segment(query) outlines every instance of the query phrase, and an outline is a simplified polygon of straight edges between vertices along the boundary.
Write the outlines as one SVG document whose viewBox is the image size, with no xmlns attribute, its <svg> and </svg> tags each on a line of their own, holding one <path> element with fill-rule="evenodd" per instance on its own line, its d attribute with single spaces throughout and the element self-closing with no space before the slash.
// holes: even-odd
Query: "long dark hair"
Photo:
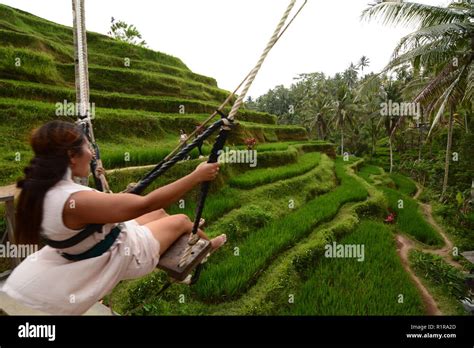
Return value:
<svg viewBox="0 0 474 348">
<path fill-rule="evenodd" d="M 15 224 L 15 242 L 19 244 L 38 244 L 40 231 L 43 215 L 43 204 L 44 198 L 48 190 L 59 182 L 64 176 L 69 165 L 70 155 L 82 155 L 83 151 L 82 147 L 86 138 L 81 128 L 73 123 L 62 121 L 52 121 L 32 131 L 30 138 L 30 143 L 34 152 L 34 156 L 29 165 L 24 170 L 25 177 L 17 182 L 17 187 L 22 189 L 17 206 Z"/>
</svg>

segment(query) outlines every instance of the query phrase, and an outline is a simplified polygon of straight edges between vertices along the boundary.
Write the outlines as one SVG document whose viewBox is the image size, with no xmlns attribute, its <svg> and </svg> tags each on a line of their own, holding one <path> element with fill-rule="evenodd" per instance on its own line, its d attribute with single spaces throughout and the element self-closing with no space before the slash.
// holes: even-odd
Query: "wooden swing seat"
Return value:
<svg viewBox="0 0 474 348">
<path fill-rule="evenodd" d="M 171 277 L 179 281 L 184 281 L 189 274 L 197 267 L 210 252 L 212 247 L 210 241 L 201 239 L 192 247 L 191 253 L 183 265 L 179 267 L 180 260 L 188 245 L 189 235 L 182 235 L 161 257 L 157 267 L 167 273 Z"/>
</svg>

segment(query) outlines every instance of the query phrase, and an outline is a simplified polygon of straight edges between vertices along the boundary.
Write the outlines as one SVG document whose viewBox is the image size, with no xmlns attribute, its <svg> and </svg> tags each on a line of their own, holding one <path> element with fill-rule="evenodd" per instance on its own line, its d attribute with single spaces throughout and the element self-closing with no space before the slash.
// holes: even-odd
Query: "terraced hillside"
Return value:
<svg viewBox="0 0 474 348">
<path fill-rule="evenodd" d="M 398 174 L 386 174 L 382 168 L 367 164 L 364 160 L 353 157 L 345 162 L 342 157 L 332 158 L 321 152 L 321 144 L 288 144 L 286 151 L 280 146 L 266 149 L 265 155 L 274 160 L 267 160 L 259 167 L 257 177 L 251 171 L 229 165 L 223 166 L 224 177 L 233 179 L 221 181 L 210 197 L 204 214 L 208 222 L 205 229 L 211 237 L 224 232 L 229 236 L 229 243 L 215 253 L 205 265 L 201 278 L 194 286 L 175 284 L 162 295 L 157 295 L 167 278 L 158 270 L 140 279 L 123 281 L 103 301 L 122 315 L 390 315 L 465 314 L 457 298 L 464 290 L 462 273 L 451 265 L 457 263 L 449 258 L 449 243 L 422 213 L 415 196 L 416 186 L 410 179 Z M 364 246 L 363 258 L 331 258 L 326 255 L 326 247 L 333 244 Z M 294 151 L 303 170 L 294 172 L 291 165 L 275 168 L 272 163 Z M 185 199 L 186 205 L 183 209 L 175 205 L 167 210 L 171 213 L 185 213 L 193 218 L 195 194 L 191 193 Z M 396 224 L 391 225 L 382 223 L 388 209 L 397 212 Z M 406 256 L 399 239 L 411 241 Z M 437 268 L 452 274 L 449 278 L 438 277 Z M 405 207 L 399 208 L 398 203 L 402 198 Z M 305 161 L 313 164 L 305 169 Z M 194 165 L 191 161 L 185 165 Z"/>
<path fill-rule="evenodd" d="M 121 315 L 419 315 L 432 313 L 410 267 L 420 274 L 439 260 L 427 260 L 427 256 L 411 253 L 412 260 L 401 257 L 398 243 L 400 235 L 422 245 L 422 251 L 443 247 L 444 238 L 419 211 L 415 183 L 400 175 L 387 175 L 381 167 L 352 156 L 348 160 L 335 156 L 335 145 L 324 142 L 309 141 L 304 127 L 278 125 L 275 116 L 243 109 L 237 116 L 239 123 L 228 142 L 232 148 L 242 149 L 244 137 L 257 138 L 258 165 L 225 163 L 213 184 L 204 211 L 206 233 L 212 237 L 226 232 L 229 242 L 214 253 L 205 265 L 199 282 L 192 286 L 176 284 L 160 296 L 158 292 L 167 279 L 163 271 L 156 270 L 143 278 L 123 281 L 102 301 Z M 95 103 L 94 128 L 112 191 L 118 192 L 141 177 L 176 146 L 180 129 L 191 131 L 226 98 L 229 92 L 219 89 L 214 79 L 194 73 L 179 59 L 165 54 L 120 43 L 102 35 L 88 33 L 89 50 L 91 101 Z M 57 117 L 57 103 L 75 100 L 72 32 L 70 28 L 58 25 L 0 4 L 0 149 L 0 185 L 13 184 L 32 155 L 26 140 L 31 129 Z M 148 191 L 176 180 L 193 170 L 200 161 L 195 150 L 190 159 L 179 163 L 149 187 Z M 182 201 L 165 209 L 169 214 L 184 213 L 193 220 L 198 188 L 185 195 Z M 326 247 L 334 244 L 364 246 L 365 253 L 343 258 L 326 256 Z M 451 297 L 441 309 L 443 313 L 463 314 Z M 397 224 L 387 225 L 382 222 L 388 210 L 397 211 Z M 209 153 L 211 143 L 206 143 L 204 152 Z M 398 206 L 401 199 L 405 205 L 402 211 Z M 0 272 L 6 268 L 0 263 Z"/>
<path fill-rule="evenodd" d="M 397 256 L 395 240 L 390 228 L 382 223 L 380 217 L 386 210 L 386 201 L 382 192 L 354 174 L 354 170 L 364 162 L 355 158 L 345 162 L 341 158 L 333 159 L 318 151 L 317 146 L 289 145 L 287 152 L 298 151 L 298 162 L 310 161 L 315 165 L 306 171 L 295 172 L 287 165 L 287 178 L 279 180 L 281 174 L 268 164 L 260 167 L 258 176 L 251 177 L 251 171 L 237 172 L 226 164 L 223 171 L 228 175 L 231 171 L 233 180 L 219 187 L 209 199 L 210 204 L 205 215 L 209 222 L 206 231 L 212 236 L 226 232 L 230 242 L 214 254 L 204 268 L 200 281 L 192 287 L 175 283 L 164 295 L 156 296 L 166 279 L 162 272 L 156 271 L 142 279 L 122 281 L 105 300 L 116 311 L 124 315 L 179 315 L 183 314 L 202 315 L 371 315 L 379 314 L 394 315 L 422 315 L 425 310 L 420 296 Z M 364 244 L 366 248 L 364 261 L 325 258 L 325 246 L 334 242 Z M 192 205 L 183 209 L 173 205 L 169 211 L 193 215 Z M 281 156 L 282 150 L 268 152 L 273 156 Z M 236 187 L 231 182 L 247 182 L 245 186 Z M 403 293 L 403 304 L 397 302 L 398 295 Z M 388 267 L 393 271 L 389 277 L 385 274 Z"/>
<path fill-rule="evenodd" d="M 180 128 L 190 132 L 222 103 L 230 92 L 219 89 L 215 79 L 194 73 L 179 59 L 166 54 L 122 43 L 97 33 L 88 33 L 90 87 L 91 91 L 91 103 L 95 104 L 95 132 L 107 169 L 156 163 L 176 146 Z M 74 117 L 57 115 L 57 103 L 75 102 L 73 37 L 71 28 L 56 24 L 4 5 L 0 5 L 0 131 L 2 135 L 0 142 L 0 184 L 11 184 L 21 173 L 21 169 L 31 156 L 27 141 L 30 130 L 49 120 L 61 117 L 74 119 Z M 308 140 L 305 128 L 276 125 L 276 116 L 242 109 L 237 116 L 239 123 L 228 144 L 240 145 L 245 137 L 255 137 L 259 143 Z"/>
</svg>

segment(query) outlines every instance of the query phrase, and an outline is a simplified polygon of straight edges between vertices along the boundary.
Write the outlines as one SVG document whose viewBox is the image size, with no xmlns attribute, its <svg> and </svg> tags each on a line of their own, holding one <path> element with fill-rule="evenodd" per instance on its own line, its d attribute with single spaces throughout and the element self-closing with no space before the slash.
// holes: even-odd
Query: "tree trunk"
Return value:
<svg viewBox="0 0 474 348">
<path fill-rule="evenodd" d="M 472 180 L 471 189 L 471 200 L 474 201 L 474 179 Z"/>
<path fill-rule="evenodd" d="M 422 147 L 422 131 L 420 127 L 419 131 L 418 144 L 418 160 L 421 161 Z"/>
<path fill-rule="evenodd" d="M 446 152 L 445 161 L 445 170 L 443 182 L 442 191 L 440 198 L 440 202 L 442 201 L 446 192 L 448 184 L 449 170 L 452 143 L 453 123 L 455 109 L 454 111 L 454 105 L 451 105 L 450 112 L 448 127 L 448 135 Z"/>
<path fill-rule="evenodd" d="M 465 130 L 466 134 L 470 133 L 469 132 L 468 123 L 468 114 L 467 110 L 464 114 Z"/>
<path fill-rule="evenodd" d="M 393 167 L 393 153 L 392 142 L 392 138 L 390 135 L 389 140 L 390 157 L 390 173 L 392 173 Z"/>
<path fill-rule="evenodd" d="M 321 122 L 319 117 L 317 115 L 317 119 L 315 124 L 316 124 L 318 136 L 319 139 L 322 139 Z"/>
<path fill-rule="evenodd" d="M 344 135 L 342 131 L 341 132 L 341 156 L 344 156 Z"/>
<path fill-rule="evenodd" d="M 393 169 L 393 152 L 392 135 L 392 119 L 390 116 L 389 123 L 389 141 L 390 159 L 390 171 L 388 172 L 392 173 Z"/>
<path fill-rule="evenodd" d="M 375 134 L 376 130 L 374 126 L 374 121 L 371 117 L 371 125 L 372 143 L 372 158 L 375 155 L 376 151 L 376 145 Z"/>
</svg>

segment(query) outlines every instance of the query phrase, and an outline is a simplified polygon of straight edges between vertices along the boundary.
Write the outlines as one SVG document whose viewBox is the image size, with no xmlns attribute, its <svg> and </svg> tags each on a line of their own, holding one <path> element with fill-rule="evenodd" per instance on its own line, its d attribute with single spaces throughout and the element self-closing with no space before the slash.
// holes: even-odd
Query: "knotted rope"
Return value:
<svg viewBox="0 0 474 348">
<path fill-rule="evenodd" d="M 247 93 L 254 81 L 268 54 L 278 40 L 284 26 L 297 0 L 292 0 L 285 11 L 276 28 L 271 38 L 256 65 L 249 74 L 243 89 L 237 100 L 236 100 L 226 121 L 233 122 L 235 116 L 240 108 Z M 204 204 L 209 188 L 209 182 L 205 182 L 202 186 L 198 206 L 196 210 L 196 214 L 192 232 L 189 238 L 188 244 L 178 264 L 180 267 L 188 262 L 193 246 L 199 241 L 199 237 L 196 238 L 200 219 L 204 208 Z M 229 124 L 222 128 L 211 153 L 208 163 L 213 163 L 217 162 L 217 157 L 216 153 L 223 148 L 226 139 L 230 130 Z"/>
</svg>

